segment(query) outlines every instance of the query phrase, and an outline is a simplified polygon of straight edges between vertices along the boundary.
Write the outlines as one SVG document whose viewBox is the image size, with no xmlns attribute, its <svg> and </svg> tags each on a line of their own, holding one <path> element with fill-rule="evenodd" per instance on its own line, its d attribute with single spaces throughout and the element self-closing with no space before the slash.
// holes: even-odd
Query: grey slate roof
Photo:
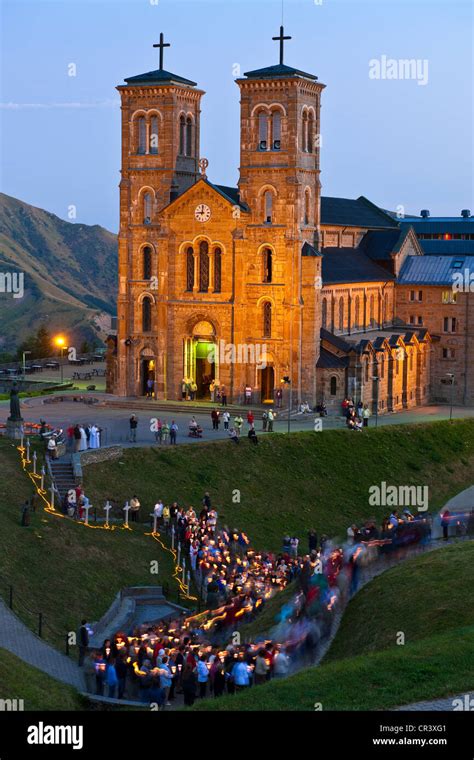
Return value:
<svg viewBox="0 0 474 760">
<path fill-rule="evenodd" d="M 356 199 L 351 199 L 321 196 L 321 223 L 324 225 L 332 225 L 351 226 L 373 228 L 398 228 L 398 222 L 391 216 L 363 196 Z"/>
<path fill-rule="evenodd" d="M 347 367 L 349 362 L 349 357 L 339 357 L 333 354 L 326 349 L 322 348 L 320 352 L 320 355 L 316 364 L 317 368 L 323 368 L 327 369 Z"/>
<path fill-rule="evenodd" d="M 404 229 L 369 230 L 364 236 L 359 245 L 359 249 L 373 260 L 391 260 L 391 253 L 398 253 L 410 230 L 410 226 Z"/>
<path fill-rule="evenodd" d="M 343 351 L 348 352 L 353 349 L 353 345 L 352 345 L 346 341 L 341 337 L 332 333 L 324 328 L 321 328 L 320 332 L 320 336 L 321 340 L 325 340 L 333 345 L 337 348 Z"/>
<path fill-rule="evenodd" d="M 284 64 L 279 64 L 271 66 L 247 72 L 244 72 L 244 77 L 260 79 L 275 78 L 302 77 L 313 80 L 318 80 L 317 76 L 308 73 Z"/>
<path fill-rule="evenodd" d="M 342 247 L 342 248 L 323 248 L 322 274 L 323 286 L 329 284 L 357 282 L 385 282 L 396 279 L 392 274 L 378 265 L 359 248 Z"/>
<path fill-rule="evenodd" d="M 306 241 L 305 241 L 302 247 L 302 256 L 307 257 L 315 257 L 322 256 L 322 253 L 318 251 L 310 244 Z"/>
<path fill-rule="evenodd" d="M 137 85 L 146 84 L 150 85 L 157 84 L 162 84 L 175 83 L 190 86 L 196 86 L 197 83 L 174 74 L 163 69 L 159 69 L 157 70 L 148 72 L 131 77 L 125 78 L 125 82 L 129 85 Z"/>
<path fill-rule="evenodd" d="M 206 182 L 214 189 L 218 192 L 230 202 L 235 205 L 241 206 L 239 207 L 247 212 L 249 210 L 248 206 L 244 203 L 240 201 L 240 196 L 238 188 L 234 188 L 227 186 L 219 185 L 212 183 L 206 178 Z"/>
<path fill-rule="evenodd" d="M 469 255 L 474 256 L 474 240 L 428 240 L 420 239 L 419 243 L 423 250 L 428 255 L 454 255 L 452 254 Z"/>
<path fill-rule="evenodd" d="M 453 282 L 453 274 L 457 272 L 464 273 L 464 270 L 474 271 L 474 256 L 448 256 L 444 255 L 437 256 L 426 255 L 422 256 L 408 256 L 405 261 L 398 277 L 398 283 L 404 285 L 408 284 L 427 285 L 443 285 L 452 286 Z M 453 265 L 455 261 L 462 262 L 461 266 L 455 268 Z"/>
</svg>

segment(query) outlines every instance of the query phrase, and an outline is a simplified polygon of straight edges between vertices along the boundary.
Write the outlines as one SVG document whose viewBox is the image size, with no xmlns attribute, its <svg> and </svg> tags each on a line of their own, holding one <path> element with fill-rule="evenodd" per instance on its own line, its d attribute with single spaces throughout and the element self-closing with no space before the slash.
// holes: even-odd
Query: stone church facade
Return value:
<svg viewBox="0 0 474 760">
<path fill-rule="evenodd" d="M 240 91 L 240 177 L 237 189 L 214 184 L 206 176 L 207 162 L 200 157 L 199 144 L 201 90 L 191 81 L 161 69 L 127 79 L 118 89 L 122 102 L 122 172 L 120 189 L 119 274 L 117 336 L 110 340 L 108 389 L 124 397 L 144 396 L 150 379 L 157 399 L 180 399 L 183 379 L 197 384 L 197 398 L 207 398 L 212 380 L 225 387 L 229 401 L 240 401 L 246 384 L 252 386 L 254 402 L 272 403 L 284 377 L 294 403 L 304 400 L 313 405 L 323 401 L 336 407 L 347 393 L 384 412 L 426 403 L 429 397 L 431 337 L 426 329 L 404 325 L 396 316 L 396 280 L 407 256 L 423 255 L 414 233 L 363 197 L 356 200 L 321 198 L 320 167 L 320 114 L 323 85 L 315 76 L 281 63 L 246 73 L 235 81 Z"/>
</svg>

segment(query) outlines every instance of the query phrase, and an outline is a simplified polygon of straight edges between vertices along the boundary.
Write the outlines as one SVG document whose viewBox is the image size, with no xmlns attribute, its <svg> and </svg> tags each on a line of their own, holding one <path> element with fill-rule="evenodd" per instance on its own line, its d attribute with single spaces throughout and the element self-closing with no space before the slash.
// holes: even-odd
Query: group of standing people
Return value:
<svg viewBox="0 0 474 760">
<path fill-rule="evenodd" d="M 365 427 L 368 427 L 371 414 L 368 404 L 364 404 L 360 399 L 356 407 L 352 398 L 346 397 L 342 403 L 342 413 L 345 418 L 348 429 L 355 430 L 361 430 Z"/>
<path fill-rule="evenodd" d="M 66 433 L 68 450 L 76 452 L 100 448 L 101 442 L 101 435 L 102 431 L 100 427 L 94 424 L 81 424 L 77 423 L 68 427 Z"/>
</svg>

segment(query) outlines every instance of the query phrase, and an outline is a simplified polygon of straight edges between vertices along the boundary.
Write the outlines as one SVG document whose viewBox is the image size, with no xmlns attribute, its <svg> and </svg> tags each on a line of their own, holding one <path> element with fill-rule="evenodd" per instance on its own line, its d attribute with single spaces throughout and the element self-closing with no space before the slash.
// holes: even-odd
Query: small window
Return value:
<svg viewBox="0 0 474 760">
<path fill-rule="evenodd" d="M 184 115 L 181 115 L 179 125 L 179 154 L 184 156 L 185 152 L 185 136 L 186 128 L 185 119 Z"/>
<path fill-rule="evenodd" d="M 152 249 L 148 246 L 143 247 L 143 279 L 148 280 L 151 278 L 152 274 L 151 275 L 152 269 Z"/>
<path fill-rule="evenodd" d="M 272 146 L 273 150 L 280 150 L 281 146 L 281 115 L 279 111 L 275 110 L 272 115 Z"/>
<path fill-rule="evenodd" d="M 150 154 L 158 154 L 158 116 L 152 116 L 150 123 L 150 148 L 149 150 Z"/>
<path fill-rule="evenodd" d="M 330 392 L 331 396 L 336 396 L 337 394 L 337 378 L 336 376 L 332 376 L 330 380 Z"/>
<path fill-rule="evenodd" d="M 271 248 L 265 248 L 263 251 L 263 283 L 272 283 L 273 267 L 273 256 Z"/>
<path fill-rule="evenodd" d="M 145 154 L 146 150 L 146 124 L 145 117 L 142 116 L 137 119 L 138 139 L 138 154 Z"/>
<path fill-rule="evenodd" d="M 271 302 L 266 301 L 263 305 L 263 337 L 270 338 L 272 333 L 272 306 Z"/>
<path fill-rule="evenodd" d="M 305 226 L 310 224 L 311 210 L 311 195 L 309 190 L 308 189 L 305 191 L 304 214 L 304 222 Z"/>
<path fill-rule="evenodd" d="M 201 241 L 199 248 L 199 292 L 207 292 L 209 288 L 209 256 L 208 245 L 207 241 Z"/>
<path fill-rule="evenodd" d="M 152 214 L 152 199 L 151 194 L 148 192 L 143 195 L 143 224 L 151 224 Z"/>
<path fill-rule="evenodd" d="M 455 317 L 445 317 L 443 321 L 443 326 L 444 332 L 456 332 L 457 325 L 457 321 Z"/>
<path fill-rule="evenodd" d="M 188 117 L 186 121 L 186 156 L 189 157 L 193 156 L 194 153 L 193 148 L 193 122 L 191 118 L 192 117 Z"/>
<path fill-rule="evenodd" d="M 188 247 L 186 254 L 186 290 L 189 292 L 193 291 L 194 285 L 194 255 L 192 247 Z"/>
<path fill-rule="evenodd" d="M 322 302 L 322 326 L 325 330 L 327 327 L 327 300 L 325 297 Z"/>
<path fill-rule="evenodd" d="M 150 332 L 152 328 L 152 303 L 150 297 L 145 297 L 142 302 L 142 332 Z"/>
<path fill-rule="evenodd" d="M 259 151 L 267 151 L 268 127 L 268 116 L 266 112 L 261 112 L 258 117 L 259 125 Z"/>
<path fill-rule="evenodd" d="M 307 153 L 308 149 L 308 114 L 305 110 L 302 117 L 302 151 Z"/>
<path fill-rule="evenodd" d="M 442 303 L 445 304 L 456 304 L 457 302 L 457 292 L 452 290 L 448 290 L 446 291 L 442 291 Z"/>
<path fill-rule="evenodd" d="M 266 191 L 264 195 L 264 208 L 265 206 L 264 213 L 265 223 L 272 224 L 273 206 L 273 195 L 271 191 Z"/>
<path fill-rule="evenodd" d="M 307 146 L 307 150 L 309 153 L 313 153 L 314 144 L 315 138 L 314 131 L 315 133 L 314 126 L 314 116 L 312 112 L 309 112 L 308 119 L 308 127 Z"/>
<path fill-rule="evenodd" d="M 214 292 L 219 293 L 221 292 L 221 264 L 222 266 L 221 249 L 217 247 L 214 251 Z"/>
</svg>

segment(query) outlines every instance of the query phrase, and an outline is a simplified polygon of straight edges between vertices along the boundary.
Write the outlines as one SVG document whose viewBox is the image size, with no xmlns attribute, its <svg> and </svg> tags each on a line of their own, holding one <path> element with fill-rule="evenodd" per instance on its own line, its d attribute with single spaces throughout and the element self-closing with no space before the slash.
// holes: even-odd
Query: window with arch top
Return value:
<svg viewBox="0 0 474 760">
<path fill-rule="evenodd" d="M 151 193 L 147 192 L 143 195 L 143 224 L 151 224 L 152 216 L 152 198 Z"/>
<path fill-rule="evenodd" d="M 142 251 L 142 269 L 143 279 L 147 280 L 151 279 L 152 273 L 152 250 L 150 246 L 145 246 Z"/>
<path fill-rule="evenodd" d="M 263 279 L 262 277 L 264 283 L 271 283 L 273 276 L 273 251 L 269 248 L 264 248 L 262 253 L 263 257 Z"/>
<path fill-rule="evenodd" d="M 138 138 L 137 143 L 137 152 L 140 154 L 146 154 L 146 121 L 144 116 L 139 116 L 136 121 L 137 134 Z"/>
<path fill-rule="evenodd" d="M 194 254 L 193 249 L 191 246 L 187 248 L 186 255 L 186 291 L 193 291 L 194 285 Z"/>
<path fill-rule="evenodd" d="M 263 305 L 263 337 L 270 338 L 272 333 L 272 305 L 270 301 L 265 301 Z"/>
<path fill-rule="evenodd" d="M 264 194 L 264 219 L 265 223 L 271 224 L 273 217 L 273 194 L 270 190 L 266 190 Z"/>
<path fill-rule="evenodd" d="M 268 114 L 263 111 L 258 114 L 258 128 L 259 132 L 258 145 L 258 149 L 262 151 L 266 151 L 268 143 Z"/>
<path fill-rule="evenodd" d="M 307 133 L 307 137 L 306 148 L 307 152 L 312 153 L 314 152 L 313 148 L 315 139 L 315 126 L 314 115 L 312 111 L 308 112 Z"/>
<path fill-rule="evenodd" d="M 304 111 L 302 117 L 302 152 L 308 152 L 308 115 L 307 111 Z"/>
<path fill-rule="evenodd" d="M 158 154 L 158 118 L 156 115 L 151 117 L 150 122 L 150 137 L 149 154 Z"/>
<path fill-rule="evenodd" d="M 331 376 L 330 383 L 330 395 L 332 396 L 336 396 L 337 394 L 337 377 L 335 376 Z"/>
<path fill-rule="evenodd" d="M 325 330 L 327 327 L 327 320 L 328 316 L 327 299 L 323 297 L 322 304 L 322 326 Z"/>
<path fill-rule="evenodd" d="M 142 332 L 150 332 L 152 328 L 152 302 L 150 297 L 147 296 L 143 298 L 142 305 Z"/>
<path fill-rule="evenodd" d="M 281 150 L 281 114 L 279 110 L 274 110 L 272 113 L 272 150 Z"/>
<path fill-rule="evenodd" d="M 309 189 L 305 189 L 304 206 L 304 224 L 308 226 L 311 222 L 311 194 Z"/>
<path fill-rule="evenodd" d="M 179 122 L 179 154 L 184 156 L 185 152 L 186 128 L 186 123 L 185 116 L 181 114 Z"/>
<path fill-rule="evenodd" d="M 218 247 L 214 249 L 214 293 L 221 293 L 222 267 L 222 260 L 221 249 Z"/>
<path fill-rule="evenodd" d="M 344 300 L 342 296 L 341 296 L 339 300 L 339 329 L 341 333 L 344 329 Z"/>
<path fill-rule="evenodd" d="M 209 249 L 207 241 L 201 241 L 199 245 L 199 292 L 207 292 L 209 288 Z"/>
<path fill-rule="evenodd" d="M 193 156 L 193 122 L 192 118 L 188 116 L 186 120 L 186 145 L 185 156 L 189 157 Z"/>
</svg>

